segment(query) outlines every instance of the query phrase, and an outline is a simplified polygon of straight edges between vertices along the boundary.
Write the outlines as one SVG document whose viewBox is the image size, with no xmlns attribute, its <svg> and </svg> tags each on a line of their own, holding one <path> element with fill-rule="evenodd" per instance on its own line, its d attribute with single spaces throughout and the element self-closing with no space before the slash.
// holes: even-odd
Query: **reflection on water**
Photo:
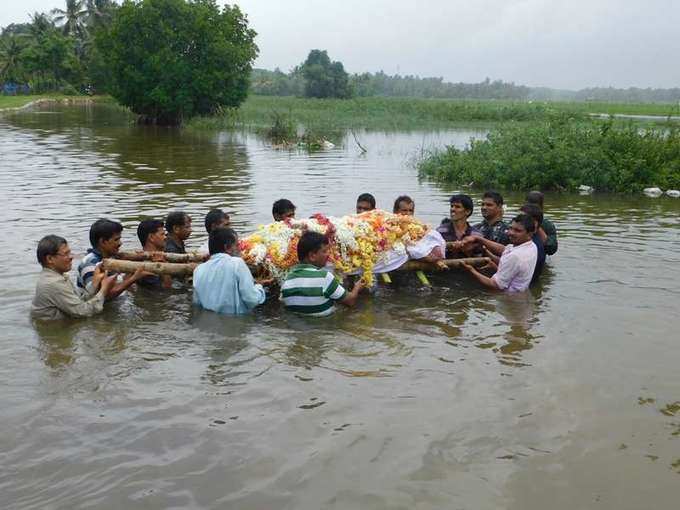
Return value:
<svg viewBox="0 0 680 510">
<path fill-rule="evenodd" d="M 410 275 L 399 275 L 357 306 L 320 321 L 289 316 L 274 299 L 248 318 L 223 317 L 192 308 L 189 288 L 160 293 L 138 288 L 94 319 L 33 326 L 26 316 L 38 271 L 34 253 L 37 240 L 50 231 L 67 237 L 76 252 L 85 252 L 89 224 L 104 215 L 124 222 L 124 244 L 135 248 L 138 219 L 181 207 L 193 215 L 195 232 L 188 245 L 195 248 L 203 241 L 202 216 L 215 205 L 228 210 L 238 231 L 246 232 L 270 218 L 271 203 L 282 196 L 294 200 L 302 217 L 318 211 L 338 215 L 352 210 L 358 193 L 370 191 L 386 209 L 398 194 L 413 195 L 418 216 L 434 224 L 448 213 L 447 197 L 454 189 L 419 180 L 411 162 L 424 149 L 484 135 L 476 130 L 400 133 L 360 132 L 367 153 L 362 155 L 349 134 L 332 150 L 315 153 L 275 150 L 250 133 L 196 133 L 136 126 L 115 108 L 96 106 L 17 115 L 0 120 L 0 185 L 5 203 L 0 296 L 0 325 L 5 333 L 0 364 L 4 434 L 0 438 L 0 494 L 15 508 L 416 508 L 547 508 L 672 508 L 677 501 L 678 414 L 668 411 L 678 399 L 677 348 L 680 246 L 680 200 L 619 196 L 548 196 L 548 213 L 560 231 L 560 247 L 536 289 L 513 297 L 483 290 L 461 272 L 432 276 L 433 288 L 423 288 Z M 508 216 L 521 206 L 522 195 L 507 194 Z"/>
</svg>

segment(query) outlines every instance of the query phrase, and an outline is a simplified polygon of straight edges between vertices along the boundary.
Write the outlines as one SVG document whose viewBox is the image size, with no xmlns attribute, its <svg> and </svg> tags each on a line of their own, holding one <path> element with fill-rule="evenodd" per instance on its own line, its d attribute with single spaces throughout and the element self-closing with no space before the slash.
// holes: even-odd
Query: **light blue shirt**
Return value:
<svg viewBox="0 0 680 510">
<path fill-rule="evenodd" d="M 255 283 L 248 267 L 241 258 L 231 256 L 225 253 L 219 253 L 211 256 L 209 260 L 195 268 L 193 275 L 193 303 L 209 310 L 225 314 L 245 314 L 259 304 L 264 303 L 266 296 L 263 286 Z"/>
</svg>

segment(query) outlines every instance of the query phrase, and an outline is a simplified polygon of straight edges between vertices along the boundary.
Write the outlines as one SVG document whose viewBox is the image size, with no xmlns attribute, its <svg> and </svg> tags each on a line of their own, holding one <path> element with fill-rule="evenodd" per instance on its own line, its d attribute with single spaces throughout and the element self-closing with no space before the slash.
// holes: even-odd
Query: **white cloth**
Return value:
<svg viewBox="0 0 680 510">
<path fill-rule="evenodd" d="M 440 255 L 443 257 L 445 253 L 446 244 L 440 233 L 433 229 L 424 234 L 426 235 L 413 245 L 406 247 L 406 253 L 394 250 L 387 251 L 375 264 L 372 273 L 377 274 L 390 272 L 399 268 L 410 259 L 419 259 L 425 257 L 431 253 L 433 249 L 440 248 Z M 363 270 L 360 269 L 347 274 L 352 275 L 362 274 Z"/>
<path fill-rule="evenodd" d="M 507 245 L 504 250 L 499 261 L 498 270 L 492 277 L 501 290 L 506 290 L 510 292 L 518 292 L 526 290 L 530 285 L 537 259 L 537 249 L 535 243 L 531 240 L 517 246 L 511 244 Z"/>
</svg>

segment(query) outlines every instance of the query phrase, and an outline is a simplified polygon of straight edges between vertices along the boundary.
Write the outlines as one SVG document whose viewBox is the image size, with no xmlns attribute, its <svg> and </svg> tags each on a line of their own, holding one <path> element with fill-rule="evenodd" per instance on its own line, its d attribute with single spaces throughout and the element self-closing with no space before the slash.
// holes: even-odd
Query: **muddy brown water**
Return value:
<svg viewBox="0 0 680 510">
<path fill-rule="evenodd" d="M 138 219 L 182 207 L 194 217 L 194 235 L 188 244 L 197 248 L 205 238 L 201 218 L 210 207 L 224 207 L 242 234 L 269 219 L 272 200 L 285 196 L 297 203 L 299 214 L 349 212 L 359 192 L 373 192 L 383 208 L 402 192 L 415 197 L 417 216 L 434 224 L 446 215 L 449 189 L 419 179 L 410 161 L 423 149 L 484 135 L 475 129 L 433 132 L 357 133 L 368 152 L 362 156 L 351 136 L 340 138 L 335 149 L 314 153 L 273 150 L 254 134 L 198 133 L 136 127 L 120 112 L 105 106 L 42 109 L 0 118 L 0 188 L 3 198 L 0 279 L 0 412 L 0 496 L 3 508 L 154 508 L 307 509 L 330 508 L 608 509 L 679 508 L 680 497 L 680 200 L 621 196 L 549 195 L 546 210 L 559 229 L 560 251 L 551 259 L 540 284 L 528 295 L 510 297 L 482 290 L 461 272 L 435 278 L 429 290 L 406 278 L 362 300 L 357 308 L 324 320 L 306 320 L 288 315 L 274 301 L 245 318 L 222 317 L 192 309 L 189 289 L 154 294 L 140 290 L 111 305 L 97 318 L 38 327 L 29 322 L 28 311 L 38 271 L 34 253 L 37 240 L 49 232 L 65 236 L 78 254 L 85 252 L 89 224 L 98 217 L 114 217 L 125 223 L 124 245 L 135 249 Z M 522 196 L 508 195 L 508 216 L 518 209 Z"/>
</svg>

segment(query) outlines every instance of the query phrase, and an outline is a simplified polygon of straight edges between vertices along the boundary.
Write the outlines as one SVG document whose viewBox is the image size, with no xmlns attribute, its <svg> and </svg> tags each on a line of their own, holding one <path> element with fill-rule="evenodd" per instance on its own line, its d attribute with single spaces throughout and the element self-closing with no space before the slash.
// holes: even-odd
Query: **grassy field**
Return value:
<svg viewBox="0 0 680 510">
<path fill-rule="evenodd" d="M 32 102 L 44 100 L 66 101 L 75 103 L 97 101 L 111 101 L 112 99 L 108 96 L 78 96 L 55 94 L 47 94 L 43 95 L 28 95 L 8 96 L 0 95 L 0 112 L 3 110 L 9 110 L 22 107 Z"/>
<path fill-rule="evenodd" d="M 490 124 L 506 121 L 527 121 L 541 119 L 557 111 L 552 104 L 503 101 L 475 101 L 405 98 L 360 98 L 349 100 L 323 99 L 311 99 L 290 97 L 250 96 L 238 110 L 227 110 L 221 115 L 197 118 L 190 121 L 189 126 L 198 129 L 219 129 L 235 127 L 258 128 L 270 127 L 276 114 L 288 116 L 293 122 L 312 130 L 325 130 L 354 128 L 377 129 L 402 129 L 443 128 L 458 123 L 485 123 Z M 583 113 L 573 112 L 577 117 Z"/>
<path fill-rule="evenodd" d="M 404 129 L 443 128 L 462 123 L 474 123 L 490 125 L 507 121 L 516 121 L 520 122 L 542 120 L 559 113 L 565 113 L 577 119 L 586 119 L 590 113 L 649 115 L 680 114 L 677 104 L 633 104 L 590 102 L 552 102 L 453 100 L 408 98 L 388 98 L 376 97 L 345 100 L 263 96 L 250 96 L 239 110 L 226 110 L 220 115 L 195 118 L 188 125 L 197 129 L 254 128 L 266 128 L 271 126 L 275 117 L 286 116 L 293 122 L 313 131 L 322 131 L 354 128 L 377 129 Z"/>
<path fill-rule="evenodd" d="M 660 103 L 618 103 L 596 102 L 553 102 L 549 104 L 558 111 L 614 115 L 631 115 L 680 116 L 680 104 Z"/>
</svg>

